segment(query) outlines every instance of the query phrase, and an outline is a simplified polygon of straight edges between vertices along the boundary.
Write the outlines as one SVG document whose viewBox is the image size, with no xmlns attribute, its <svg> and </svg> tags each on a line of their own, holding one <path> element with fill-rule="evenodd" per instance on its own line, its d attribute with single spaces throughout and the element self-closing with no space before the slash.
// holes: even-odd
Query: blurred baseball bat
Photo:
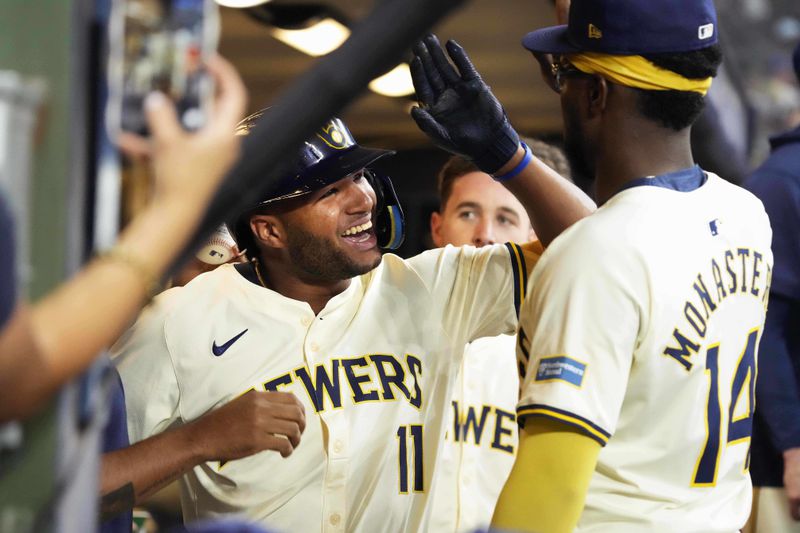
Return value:
<svg viewBox="0 0 800 533">
<path fill-rule="evenodd" d="M 451 10 L 462 4 L 465 0 L 376 0 L 376 7 L 361 21 L 357 24 L 348 40 L 338 49 L 321 59 L 318 63 L 289 86 L 244 139 L 240 158 L 226 177 L 195 234 L 169 270 L 170 276 L 228 216 L 252 205 L 275 190 L 277 180 L 292 168 L 295 160 L 285 154 L 295 154 L 301 145 L 318 127 L 353 101 L 372 79 L 385 72 L 398 63 L 407 49 Z"/>
</svg>

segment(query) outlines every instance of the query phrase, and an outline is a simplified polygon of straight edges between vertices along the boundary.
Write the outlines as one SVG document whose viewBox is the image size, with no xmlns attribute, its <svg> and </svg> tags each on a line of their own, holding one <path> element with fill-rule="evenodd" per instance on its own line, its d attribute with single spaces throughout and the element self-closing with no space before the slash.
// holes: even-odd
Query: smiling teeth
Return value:
<svg viewBox="0 0 800 533">
<path fill-rule="evenodd" d="M 371 221 L 368 221 L 367 223 L 349 228 L 347 231 L 342 234 L 342 236 L 349 236 L 354 235 L 367 230 L 371 229 L 373 226 Z"/>
</svg>

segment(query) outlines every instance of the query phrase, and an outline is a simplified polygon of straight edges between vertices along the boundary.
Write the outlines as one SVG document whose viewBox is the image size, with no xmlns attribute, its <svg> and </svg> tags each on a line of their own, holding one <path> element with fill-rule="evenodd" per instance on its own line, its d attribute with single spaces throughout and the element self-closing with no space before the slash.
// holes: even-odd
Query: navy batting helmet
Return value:
<svg viewBox="0 0 800 533">
<path fill-rule="evenodd" d="M 358 145 L 345 124 L 339 118 L 332 118 L 305 142 L 299 152 L 294 170 L 281 179 L 279 188 L 267 198 L 236 216 L 228 225 L 240 249 L 249 249 L 248 256 L 256 253 L 249 224 L 250 215 L 259 209 L 279 201 L 297 197 L 316 191 L 362 169 L 384 156 L 395 154 L 393 151 L 369 148 Z M 376 194 L 377 206 L 374 226 L 378 244 L 382 249 L 395 250 L 402 244 L 404 237 L 404 216 L 391 180 L 366 169 L 365 175 Z M 261 110 L 245 118 L 237 128 L 237 135 L 246 135 L 265 110 Z"/>
</svg>

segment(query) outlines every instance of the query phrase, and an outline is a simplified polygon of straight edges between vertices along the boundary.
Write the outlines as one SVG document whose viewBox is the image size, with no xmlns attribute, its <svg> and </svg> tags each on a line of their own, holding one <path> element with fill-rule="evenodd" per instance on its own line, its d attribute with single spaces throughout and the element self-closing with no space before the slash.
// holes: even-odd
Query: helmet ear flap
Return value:
<svg viewBox="0 0 800 533">
<path fill-rule="evenodd" d="M 375 231 L 379 247 L 385 250 L 395 250 L 400 247 L 404 240 L 405 234 L 405 226 L 404 215 L 399 200 L 389 177 L 377 173 L 366 168 L 365 175 L 376 194 L 377 203 Z"/>
</svg>

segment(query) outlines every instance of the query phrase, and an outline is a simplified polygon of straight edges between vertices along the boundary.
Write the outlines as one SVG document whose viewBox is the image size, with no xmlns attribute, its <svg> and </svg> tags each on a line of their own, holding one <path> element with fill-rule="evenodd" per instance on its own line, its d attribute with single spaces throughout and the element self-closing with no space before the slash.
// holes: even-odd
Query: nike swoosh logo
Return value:
<svg viewBox="0 0 800 533">
<path fill-rule="evenodd" d="M 215 356 L 220 356 L 224 354 L 230 347 L 232 345 L 248 331 L 248 329 L 246 329 L 241 332 L 223 344 L 218 346 L 215 341 L 212 344 L 212 351 Z"/>
</svg>

